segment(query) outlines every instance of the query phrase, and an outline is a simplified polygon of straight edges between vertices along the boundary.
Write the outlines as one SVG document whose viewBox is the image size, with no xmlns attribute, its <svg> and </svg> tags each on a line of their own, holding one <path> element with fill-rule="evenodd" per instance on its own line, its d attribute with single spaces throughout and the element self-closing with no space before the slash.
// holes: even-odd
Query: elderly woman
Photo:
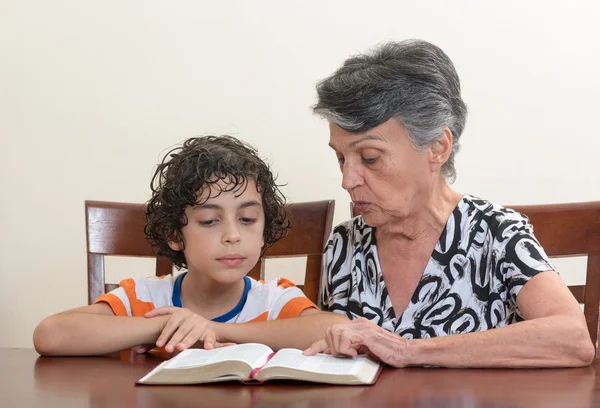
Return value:
<svg viewBox="0 0 600 408">
<path fill-rule="evenodd" d="M 449 185 L 455 178 L 455 157 L 466 121 L 467 109 L 461 97 L 459 78 L 451 61 L 441 49 L 424 41 L 412 40 L 386 44 L 369 53 L 350 58 L 331 76 L 317 84 L 318 100 L 313 111 L 329 121 L 331 147 L 336 154 L 342 174 L 342 187 L 349 192 L 355 208 L 363 215 L 336 226 L 326 248 L 321 294 L 322 309 L 346 315 L 353 321 L 329 327 L 325 339 L 314 344 L 305 354 L 328 351 L 336 355 L 368 354 L 392 366 L 434 365 L 452 367 L 527 367 L 582 366 L 590 364 L 595 354 L 581 309 L 555 270 L 533 233 L 533 229 L 525 216 L 483 199 L 454 191 Z"/>
</svg>

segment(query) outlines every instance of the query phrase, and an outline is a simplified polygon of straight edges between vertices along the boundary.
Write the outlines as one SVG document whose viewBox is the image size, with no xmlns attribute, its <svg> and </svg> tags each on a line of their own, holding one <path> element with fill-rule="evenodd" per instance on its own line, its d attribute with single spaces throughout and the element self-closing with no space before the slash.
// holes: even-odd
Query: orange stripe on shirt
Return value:
<svg viewBox="0 0 600 408">
<path fill-rule="evenodd" d="M 317 306 L 311 301 L 307 298 L 303 297 L 296 297 L 287 302 L 281 310 L 275 320 L 281 319 L 292 318 L 298 317 L 303 310 L 310 308 L 314 308 L 319 310 Z"/>
<path fill-rule="evenodd" d="M 267 321 L 268 319 L 269 312 L 267 311 L 265 312 L 253 319 L 247 322 L 254 322 Z"/>
<path fill-rule="evenodd" d="M 283 278 L 279 278 L 277 286 L 285 288 L 296 287 L 296 285 L 291 281 L 287 279 Z"/>
<path fill-rule="evenodd" d="M 136 295 L 135 285 L 135 281 L 132 279 L 127 279 L 120 282 L 121 287 L 124 289 L 130 304 L 132 316 L 144 316 L 148 312 L 155 309 L 154 303 L 149 302 L 145 302 L 138 299 Z"/>
<path fill-rule="evenodd" d="M 124 305 L 120 298 L 118 296 L 108 293 L 110 294 L 103 294 L 93 303 L 96 304 L 102 301 L 106 303 L 110 306 L 112 310 L 115 315 L 120 316 L 129 316 Z"/>
</svg>

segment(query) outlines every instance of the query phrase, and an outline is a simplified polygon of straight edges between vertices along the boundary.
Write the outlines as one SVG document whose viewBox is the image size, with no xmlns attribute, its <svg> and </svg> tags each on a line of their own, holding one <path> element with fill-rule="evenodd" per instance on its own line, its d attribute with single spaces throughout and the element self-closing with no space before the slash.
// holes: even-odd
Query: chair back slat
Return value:
<svg viewBox="0 0 600 408">
<path fill-rule="evenodd" d="M 549 256 L 570 256 L 585 255 L 596 252 L 600 252 L 600 202 L 588 202 L 584 203 L 515 206 L 509 207 L 528 216 L 533 227 L 536 236 Z"/>
<path fill-rule="evenodd" d="M 598 356 L 599 352 L 598 347 L 599 318 L 600 300 L 600 252 L 597 252 L 588 256 L 586 279 L 586 283 L 584 291 L 584 312 L 589 332 L 593 342 L 596 347 L 596 355 Z"/>
<path fill-rule="evenodd" d="M 584 303 L 585 293 L 585 285 L 572 285 L 567 287 L 569 288 L 569 289 L 577 301 L 578 303 L 582 304 Z"/>
<path fill-rule="evenodd" d="M 88 304 L 93 304 L 96 299 L 102 294 L 105 293 L 105 279 L 104 260 L 104 256 L 99 254 L 92 254 L 88 252 L 87 256 L 88 264 Z"/>
<path fill-rule="evenodd" d="M 88 253 L 121 256 L 132 256 L 155 257 L 154 251 L 144 238 L 145 214 L 145 205 L 141 204 L 105 202 L 97 201 L 86 201 L 86 218 Z"/>
</svg>

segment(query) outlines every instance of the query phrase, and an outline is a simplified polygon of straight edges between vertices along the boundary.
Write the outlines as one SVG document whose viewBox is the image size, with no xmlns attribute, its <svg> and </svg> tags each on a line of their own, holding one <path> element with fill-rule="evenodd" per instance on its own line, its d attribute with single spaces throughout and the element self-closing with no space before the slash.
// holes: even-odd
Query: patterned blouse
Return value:
<svg viewBox="0 0 600 408">
<path fill-rule="evenodd" d="M 533 234 L 533 228 L 526 216 L 487 201 L 466 194 L 451 214 L 429 260 L 425 270 L 407 308 L 399 317 L 395 315 L 382 273 L 377 252 L 375 228 L 367 226 L 360 216 L 339 225 L 335 228 L 325 249 L 323 281 L 321 285 L 320 302 L 322 309 L 343 314 L 350 318 L 364 317 L 387 330 L 407 338 L 424 338 L 480 331 L 505 326 L 523 319 L 517 307 L 516 298 L 523 285 L 537 273 L 555 269 Z"/>
</svg>

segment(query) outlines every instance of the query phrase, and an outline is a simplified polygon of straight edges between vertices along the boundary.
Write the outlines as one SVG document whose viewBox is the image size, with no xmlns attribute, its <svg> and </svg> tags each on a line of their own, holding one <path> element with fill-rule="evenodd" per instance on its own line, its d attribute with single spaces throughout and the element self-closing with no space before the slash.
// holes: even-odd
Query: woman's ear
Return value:
<svg viewBox="0 0 600 408">
<path fill-rule="evenodd" d="M 430 147 L 430 162 L 436 170 L 442 167 L 448 160 L 452 152 L 453 138 L 452 133 L 448 127 L 444 127 L 440 136 Z"/>
</svg>

